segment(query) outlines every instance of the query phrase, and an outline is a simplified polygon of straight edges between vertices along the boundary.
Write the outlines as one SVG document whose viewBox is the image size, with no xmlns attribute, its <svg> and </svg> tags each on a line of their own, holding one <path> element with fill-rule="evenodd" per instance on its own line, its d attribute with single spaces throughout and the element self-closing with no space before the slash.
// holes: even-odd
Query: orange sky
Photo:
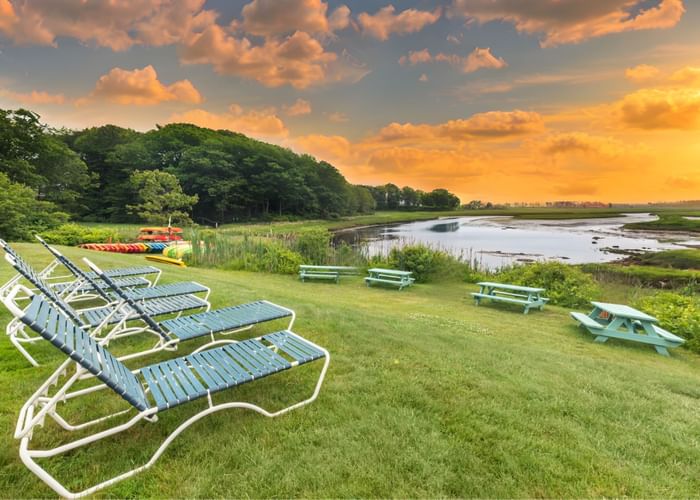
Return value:
<svg viewBox="0 0 700 500">
<path fill-rule="evenodd" d="M 463 198 L 496 201 L 593 200 L 623 202 L 700 199 L 700 3 L 687 0 L 415 0 L 390 3 L 307 0 L 254 0 L 223 2 L 196 0 L 136 0 L 122 4 L 101 0 L 0 0 L 0 108 L 30 107 L 50 124 L 75 128 L 112 123 L 145 131 L 157 123 L 182 122 L 233 130 L 314 155 L 337 166 L 351 182 L 373 184 L 391 182 L 427 190 L 445 186 Z"/>
</svg>

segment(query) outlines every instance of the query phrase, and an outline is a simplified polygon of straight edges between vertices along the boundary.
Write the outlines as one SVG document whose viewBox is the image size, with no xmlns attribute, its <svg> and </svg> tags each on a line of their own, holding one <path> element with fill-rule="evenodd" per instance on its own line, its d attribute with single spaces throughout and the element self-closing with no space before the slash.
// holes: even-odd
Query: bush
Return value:
<svg viewBox="0 0 700 500">
<path fill-rule="evenodd" d="M 591 277 L 578 268 L 558 262 L 545 262 L 522 265 L 517 265 L 499 272 L 496 277 L 500 281 L 519 285 L 544 288 L 551 303 L 567 307 L 585 307 L 598 294 L 597 286 Z"/>
<path fill-rule="evenodd" d="M 331 233 L 325 229 L 311 229 L 300 233 L 297 237 L 294 245 L 295 249 L 303 258 L 306 264 L 321 265 L 326 263 L 330 249 Z"/>
<path fill-rule="evenodd" d="M 389 267 L 412 272 L 416 282 L 427 282 L 439 277 L 445 278 L 449 276 L 459 276 L 461 264 L 453 257 L 443 251 L 434 249 L 422 244 L 410 245 L 402 247 L 395 247 L 391 249 L 387 261 Z"/>
<path fill-rule="evenodd" d="M 655 295 L 643 298 L 635 303 L 635 307 L 659 319 L 661 326 L 673 333 L 686 339 L 685 347 L 700 354 L 700 298 L 693 296 L 689 296 L 668 292 L 662 292 Z"/>
<path fill-rule="evenodd" d="M 119 236 L 116 230 L 82 226 L 77 224 L 64 224 L 53 230 L 44 232 L 42 236 L 48 243 L 69 246 L 74 246 L 86 243 L 99 243 L 119 241 Z"/>
</svg>

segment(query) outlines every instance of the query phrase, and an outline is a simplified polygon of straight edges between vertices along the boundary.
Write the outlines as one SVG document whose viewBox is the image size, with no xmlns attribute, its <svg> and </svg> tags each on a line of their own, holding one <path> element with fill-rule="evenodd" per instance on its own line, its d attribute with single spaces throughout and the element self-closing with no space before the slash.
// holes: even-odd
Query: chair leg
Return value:
<svg viewBox="0 0 700 500">
<path fill-rule="evenodd" d="M 605 343 L 608 339 L 608 337 L 599 335 L 595 337 L 594 342 L 601 343 Z"/>
</svg>

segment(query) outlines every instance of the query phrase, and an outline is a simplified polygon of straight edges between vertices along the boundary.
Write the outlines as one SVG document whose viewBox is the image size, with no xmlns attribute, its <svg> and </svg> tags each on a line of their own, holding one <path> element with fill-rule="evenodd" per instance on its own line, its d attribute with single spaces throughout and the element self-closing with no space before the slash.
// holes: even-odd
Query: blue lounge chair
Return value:
<svg viewBox="0 0 700 500">
<path fill-rule="evenodd" d="M 39 235 L 35 235 L 36 239 L 53 255 L 55 259 L 68 269 L 75 278 L 73 282 L 56 284 L 51 287 L 61 294 L 66 302 L 72 302 L 78 300 L 87 300 L 98 298 L 108 303 L 114 302 L 118 298 L 104 281 L 95 276 L 94 272 L 85 272 L 55 248 L 47 244 Z M 146 300 L 204 293 L 203 300 L 207 301 L 211 290 L 203 285 L 192 281 L 153 286 L 142 287 L 143 278 L 135 277 L 113 279 L 113 283 L 121 289 L 128 289 L 127 295 L 136 300 Z M 130 281 L 141 280 L 135 287 Z M 151 284 L 146 279 L 146 284 Z"/>
<path fill-rule="evenodd" d="M 128 322 L 139 319 L 139 315 L 121 299 L 99 307 L 84 309 L 76 309 L 68 303 L 27 263 L 17 254 L 11 251 L 7 252 L 9 246 L 0 240 L 0 244 L 6 249 L 5 260 L 26 280 L 72 319 L 96 336 L 106 336 L 112 339 L 149 331 L 144 325 L 127 326 Z M 141 301 L 141 308 L 151 316 L 159 316 L 180 314 L 184 311 L 200 309 L 209 310 L 210 306 L 209 302 L 192 295 L 158 297 L 147 300 L 139 294 L 139 290 L 128 290 L 129 296 Z M 18 317 L 14 317 L 7 325 L 6 332 L 13 344 L 33 366 L 38 366 L 36 360 L 24 349 L 23 344 L 32 344 L 42 339 L 26 331 Z M 34 293 L 18 282 L 12 289 L 3 288 L 0 292 L 0 298 L 7 306 L 9 302 L 17 303 L 21 302 Z"/>
<path fill-rule="evenodd" d="M 131 371 L 104 346 L 41 295 L 32 295 L 28 309 L 14 311 L 24 324 L 64 353 L 68 358 L 21 408 L 14 437 L 20 440 L 19 455 L 24 464 L 59 495 L 69 498 L 86 496 L 138 473 L 152 466 L 176 437 L 191 425 L 207 415 L 226 409 L 239 408 L 250 409 L 268 417 L 275 417 L 315 401 L 319 393 L 330 361 L 328 351 L 288 330 L 282 331 L 243 341 L 229 341 L 226 345 L 214 348 L 204 346 L 191 354 Z M 183 422 L 170 434 L 146 463 L 79 492 L 71 492 L 35 460 L 63 454 L 125 431 L 145 420 L 155 424 L 160 413 L 206 396 L 209 405 Z M 277 411 L 271 411 L 247 402 L 213 403 L 212 394 L 320 359 L 325 359 L 312 396 Z M 112 390 L 125 400 L 127 408 L 87 422 L 69 423 L 59 414 L 59 402 L 70 404 L 80 396 L 106 389 Z M 32 438 L 39 432 L 46 418 L 50 418 L 68 432 L 82 430 L 81 437 L 53 447 L 34 450 L 30 448 Z M 88 434 L 84 430 L 116 417 L 125 417 L 131 412 L 129 419 L 110 427 Z M 73 390 L 74 383 L 93 377 L 100 381 L 95 385 Z M 55 426 L 48 426 L 43 432 L 50 432 Z M 53 435 L 49 442 L 54 443 L 59 440 Z M 59 386 L 64 375 L 68 379 Z"/>
</svg>

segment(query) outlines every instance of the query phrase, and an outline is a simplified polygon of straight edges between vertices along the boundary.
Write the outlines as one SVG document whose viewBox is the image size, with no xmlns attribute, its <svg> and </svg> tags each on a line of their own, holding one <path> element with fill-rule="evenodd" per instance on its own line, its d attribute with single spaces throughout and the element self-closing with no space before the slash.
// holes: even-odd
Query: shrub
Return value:
<svg viewBox="0 0 700 500">
<path fill-rule="evenodd" d="M 700 297 L 684 295 L 668 292 L 662 292 L 641 299 L 634 304 L 639 309 L 658 318 L 662 327 L 686 339 L 685 346 L 691 350 L 700 353 Z"/>
<path fill-rule="evenodd" d="M 434 249 L 421 244 L 392 248 L 387 259 L 387 263 L 390 267 L 412 272 L 417 282 L 426 282 L 434 279 L 439 276 L 445 278 L 450 275 L 455 276 L 460 275 L 459 268 L 461 265 L 455 258 L 443 251 Z"/>
<path fill-rule="evenodd" d="M 83 226 L 76 224 L 64 224 L 53 230 L 44 232 L 42 235 L 47 242 L 54 244 L 70 246 L 74 246 L 85 243 L 99 243 L 119 241 L 119 235 L 115 230 Z"/>
<path fill-rule="evenodd" d="M 325 264 L 329 253 L 331 237 L 331 233 L 325 229 L 311 229 L 300 233 L 297 237 L 294 246 L 295 251 L 299 253 L 305 261 L 305 263 L 319 265 Z"/>
<path fill-rule="evenodd" d="M 516 265 L 500 272 L 496 276 L 499 281 L 519 285 L 546 288 L 545 296 L 550 298 L 551 303 L 567 307 L 585 307 L 597 295 L 598 289 L 592 278 L 578 268 L 558 262 L 544 262 L 521 265 Z"/>
</svg>

